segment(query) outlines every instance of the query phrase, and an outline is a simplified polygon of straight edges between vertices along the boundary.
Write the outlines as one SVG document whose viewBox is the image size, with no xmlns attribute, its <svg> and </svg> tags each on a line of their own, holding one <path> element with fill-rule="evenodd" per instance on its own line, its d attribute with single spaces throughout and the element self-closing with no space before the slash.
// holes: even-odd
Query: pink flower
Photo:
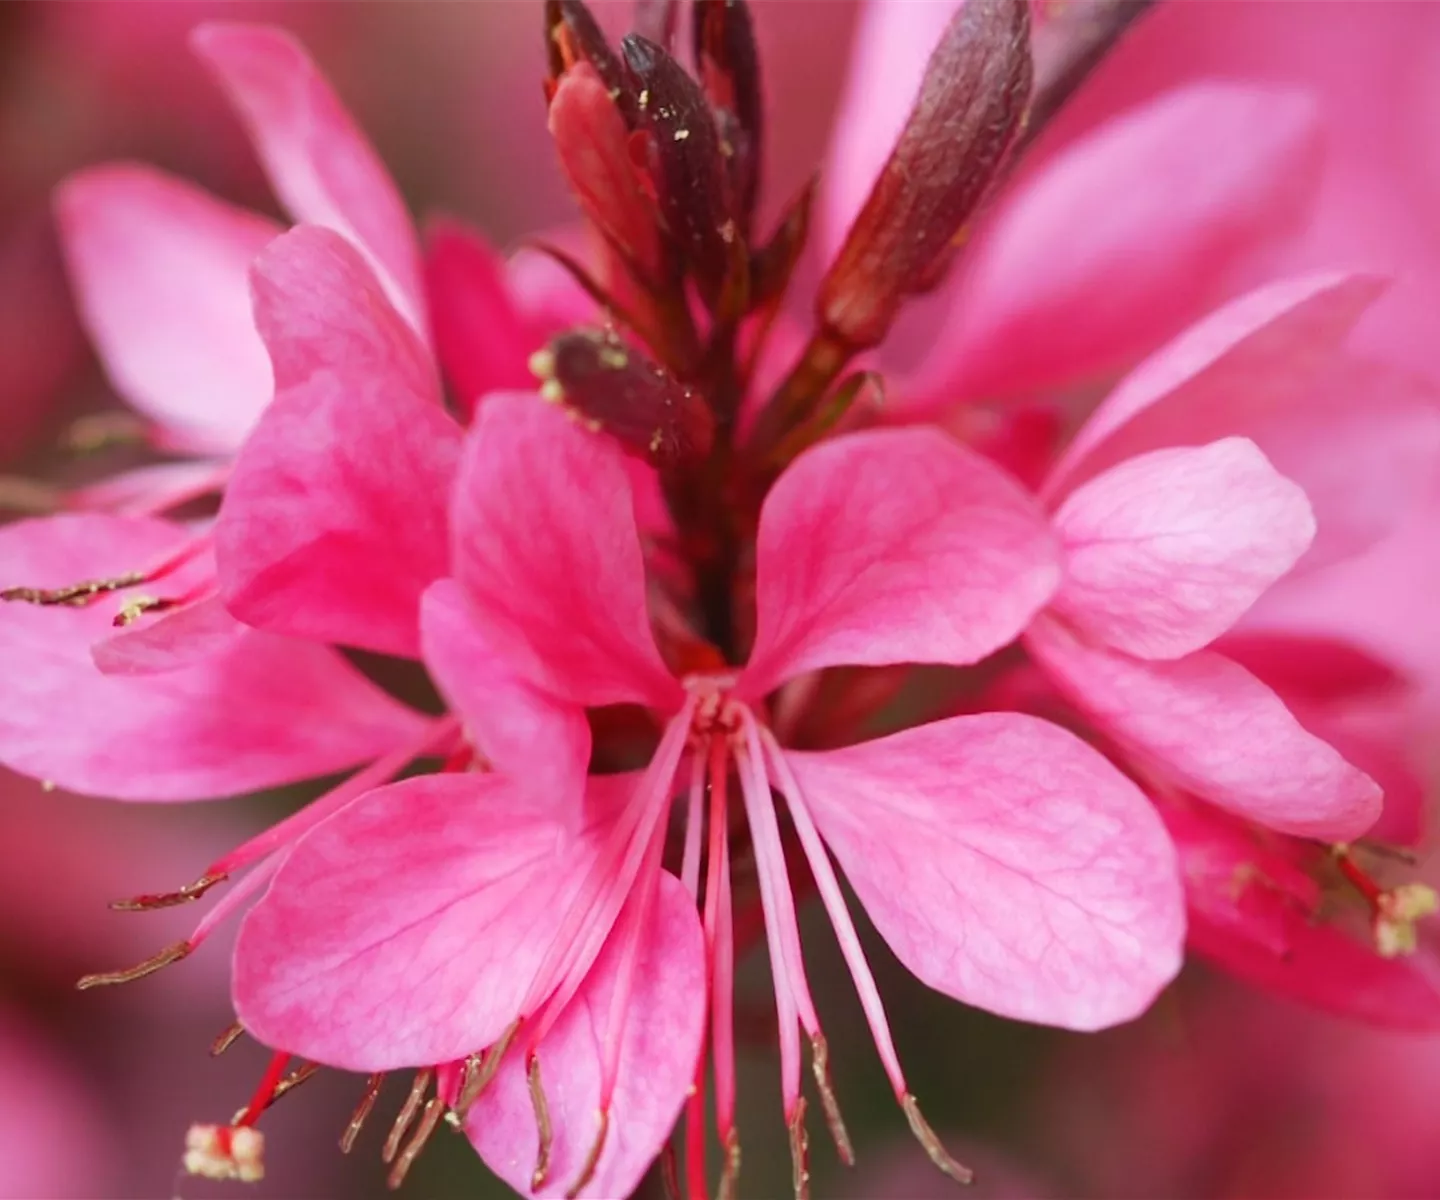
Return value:
<svg viewBox="0 0 1440 1200">
<path fill-rule="evenodd" d="M 701 1045 L 707 974 L 694 904 L 709 825 L 704 919 L 721 1144 L 734 1145 L 734 1070 L 729 1014 L 733 948 L 727 835 L 732 771 L 753 839 L 780 1020 L 782 1090 L 793 1137 L 800 1126 L 801 1033 L 810 1038 L 823 1070 L 824 1043 L 806 980 L 771 787 L 780 792 L 838 937 L 897 1097 L 935 1160 L 959 1173 L 921 1119 L 897 1061 L 881 1003 L 835 878 L 828 846 L 896 956 L 931 986 L 995 1012 L 1075 1028 L 1100 1028 L 1138 1013 L 1178 968 L 1179 896 L 1168 843 L 1144 797 L 1099 756 L 1059 729 L 1017 714 L 957 718 L 829 753 L 785 750 L 767 726 L 764 695 L 798 676 L 830 665 L 976 661 L 1016 635 L 1055 587 L 1054 550 L 1037 512 L 1002 474 L 932 432 L 859 434 L 810 451 L 783 476 L 766 500 L 757 541 L 756 644 L 743 670 L 670 673 L 653 643 L 631 490 L 617 450 L 527 396 L 490 399 L 469 438 L 454 501 L 455 576 L 427 592 L 423 622 L 426 658 L 495 770 L 487 774 L 420 779 L 379 790 L 340 813 L 299 844 L 245 924 L 237 956 L 237 1005 L 247 1029 L 312 1057 L 363 1071 L 457 1061 L 493 1045 L 516 1048 L 472 1110 L 468 1127 L 482 1155 L 514 1185 L 624 1194 L 658 1151 L 685 1099 Z M 589 738 L 580 707 L 639 702 L 664 726 L 655 754 L 643 774 L 584 778 Z M 659 868 L 671 798 L 689 787 L 680 880 Z M 533 1119 L 527 1072 L 566 1080 L 564 1108 Z"/>
</svg>

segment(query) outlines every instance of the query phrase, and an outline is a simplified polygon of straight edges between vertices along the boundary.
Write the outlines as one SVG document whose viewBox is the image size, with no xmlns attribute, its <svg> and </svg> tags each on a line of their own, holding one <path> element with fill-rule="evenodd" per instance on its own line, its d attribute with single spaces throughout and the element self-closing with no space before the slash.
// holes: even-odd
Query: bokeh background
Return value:
<svg viewBox="0 0 1440 1200">
<path fill-rule="evenodd" d="M 66 478 L 89 469 L 64 447 L 75 422 L 114 403 L 74 318 L 48 214 L 50 190 L 71 170 L 108 159 L 144 159 L 267 212 L 274 209 L 238 129 L 184 44 L 191 26 L 213 16 L 271 21 L 299 32 L 375 141 L 416 213 L 458 213 L 506 247 L 573 216 L 545 135 L 540 0 L 36 3 L 0 2 L 0 498 L 14 511 L 28 503 L 24 480 Z M 1305 1012 L 1194 966 L 1145 1019 L 1090 1038 L 999 1022 L 926 992 L 869 939 L 902 1054 L 932 1122 L 981 1176 L 972 1195 L 991 1197 L 1440 1197 L 1440 1040 L 1376 1032 Z M 218 1060 L 206 1048 L 229 1021 L 225 936 L 185 963 L 129 987 L 76 993 L 78 975 L 138 960 L 189 931 L 194 911 L 131 915 L 108 912 L 110 899 L 184 884 L 214 857 L 280 815 L 298 796 L 151 809 L 76 798 L 7 776 L 0 780 L 0 1197 L 197 1197 L 241 1192 L 176 1174 L 184 1131 L 190 1120 L 223 1120 L 244 1103 L 266 1057 L 244 1041 Z M 1406 211 L 1431 215 L 1402 230 L 1380 219 L 1335 233 L 1356 254 L 1440 262 L 1440 28 L 1434 4 L 1180 1 L 1136 37 L 1098 83 L 1099 93 L 1141 95 L 1165 87 L 1174 70 L 1323 82 L 1346 180 L 1383 198 L 1406 187 Z M 852 1173 L 836 1167 L 817 1121 L 811 1144 L 817 1196 L 915 1198 L 952 1194 L 906 1134 L 823 922 L 812 921 L 813 977 L 860 1163 Z M 753 0 L 764 49 L 770 123 L 765 186 L 772 206 L 793 192 L 822 158 L 856 27 L 856 6 L 827 0 Z M 359 1197 L 385 1195 L 378 1148 L 396 1082 L 350 1159 L 335 1146 L 363 1081 L 322 1073 L 265 1117 L 269 1178 L 249 1190 L 255 1197 Z M 747 963 L 741 1027 L 745 1196 L 786 1196 L 790 1177 L 761 960 Z M 412 1198 L 506 1195 L 459 1139 L 440 1133 L 404 1189 Z M 1419 365 L 1440 354 L 1435 307 L 1427 329 L 1422 301 L 1440 271 L 1422 276 L 1378 333 Z M 1149 53 L 1162 36 L 1187 46 L 1182 62 Z M 625 27 L 625 6 L 605 2 L 599 12 L 611 30 Z"/>
</svg>

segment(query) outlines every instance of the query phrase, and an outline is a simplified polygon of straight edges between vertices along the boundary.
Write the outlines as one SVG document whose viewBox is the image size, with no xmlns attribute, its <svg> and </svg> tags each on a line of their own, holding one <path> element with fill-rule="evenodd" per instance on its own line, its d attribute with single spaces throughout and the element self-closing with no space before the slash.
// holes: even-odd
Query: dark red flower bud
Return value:
<svg viewBox="0 0 1440 1200">
<path fill-rule="evenodd" d="M 642 282 L 653 284 L 664 276 L 664 252 L 655 204 L 645 188 L 632 159 L 630 132 L 604 81 L 590 64 L 582 61 L 568 68 L 555 86 L 549 110 L 549 126 L 560 162 L 583 211 Z"/>
<path fill-rule="evenodd" d="M 636 128 L 648 135 L 647 156 L 662 215 L 673 240 L 708 304 L 714 307 L 738 268 L 743 271 L 743 249 L 732 210 L 728 177 L 712 112 L 698 84 L 660 47 L 633 33 L 622 40 L 621 48 L 637 107 Z"/>
<path fill-rule="evenodd" d="M 546 42 L 550 77 L 546 81 L 546 96 L 552 103 L 557 85 L 568 71 L 580 63 L 588 64 L 602 80 L 624 117 L 631 116 L 633 104 L 627 93 L 623 67 L 619 58 L 609 46 L 599 25 L 581 0 L 545 0 Z"/>
<path fill-rule="evenodd" d="M 710 452 L 714 436 L 714 418 L 701 396 L 608 330 L 576 329 L 558 336 L 531 358 L 532 370 L 542 379 L 541 396 L 564 407 L 585 423 L 616 438 L 629 451 L 662 469 L 700 460 Z"/>
<path fill-rule="evenodd" d="M 883 339 L 906 297 L 931 289 L 940 280 L 965 232 L 965 224 L 986 191 L 1021 125 L 1033 75 L 1029 45 L 1029 0 L 967 0 L 951 22 L 928 63 L 915 106 L 900 137 L 820 288 L 816 312 L 823 327 L 857 349 L 875 345 Z"/>
<path fill-rule="evenodd" d="M 694 60 L 705 92 L 716 111 L 734 187 L 737 211 L 747 231 L 755 206 L 759 188 L 763 125 L 760 59 L 750 12 L 745 0 L 696 0 L 693 11 Z"/>
</svg>

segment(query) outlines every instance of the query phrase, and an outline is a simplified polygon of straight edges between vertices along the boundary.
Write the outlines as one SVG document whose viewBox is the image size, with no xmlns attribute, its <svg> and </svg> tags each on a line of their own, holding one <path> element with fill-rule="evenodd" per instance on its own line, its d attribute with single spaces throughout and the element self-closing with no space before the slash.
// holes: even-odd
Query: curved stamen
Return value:
<svg viewBox="0 0 1440 1200">
<path fill-rule="evenodd" d="M 384 1078 L 384 1073 L 373 1073 L 368 1078 L 365 1090 L 342 1134 L 339 1144 L 342 1153 L 349 1154 L 353 1149 L 355 1143 L 378 1098 Z"/>
<path fill-rule="evenodd" d="M 538 1148 L 536 1165 L 532 1173 L 531 1192 L 538 1192 L 548 1179 L 553 1138 L 553 1131 L 548 1104 L 541 1080 L 538 1054 L 531 1054 L 527 1069 L 527 1083 L 538 1130 Z"/>
<path fill-rule="evenodd" d="M 400 1148 L 400 1144 L 419 1112 L 426 1093 L 435 1074 L 433 1068 L 426 1068 L 416 1073 L 411 1089 L 388 1135 L 382 1151 L 382 1161 L 388 1164 L 393 1162 Z"/>
<path fill-rule="evenodd" d="M 698 900 L 698 893 L 701 853 L 706 762 L 705 755 L 697 752 L 692 756 L 692 766 L 686 814 L 686 830 L 680 879 L 693 900 Z"/>
</svg>

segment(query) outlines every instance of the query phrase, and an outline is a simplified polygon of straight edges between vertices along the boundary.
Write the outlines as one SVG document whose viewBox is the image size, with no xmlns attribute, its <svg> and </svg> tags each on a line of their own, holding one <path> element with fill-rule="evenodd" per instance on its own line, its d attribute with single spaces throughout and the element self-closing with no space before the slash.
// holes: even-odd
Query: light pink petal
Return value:
<svg viewBox="0 0 1440 1200">
<path fill-rule="evenodd" d="M 163 613 L 135 628 L 125 629 L 94 644 L 92 654 L 98 668 L 107 675 L 151 675 L 175 670 L 232 650 L 247 638 L 247 628 L 228 613 L 218 596 L 212 596 L 172 612 Z"/>
<path fill-rule="evenodd" d="M 1008 196 L 968 256 L 953 309 L 912 387 L 931 406 L 955 403 L 965 396 L 1020 392 L 1113 371 L 1179 330 L 1220 296 L 1234 265 L 1281 234 L 1290 234 L 1317 182 L 1322 138 L 1316 105 L 1304 92 L 1208 81 L 1176 89 L 1119 116 L 1066 147 Z"/>
<path fill-rule="evenodd" d="M 1281 281 L 1259 288 L 1213 312 L 1136 367 L 1095 411 L 1052 471 L 1046 490 L 1053 497 L 1136 453 L 1168 445 L 1197 445 L 1245 431 L 1264 415 L 1301 401 L 1337 356 L 1337 350 L 1352 326 L 1384 286 L 1372 277 L 1331 273 Z"/>
<path fill-rule="evenodd" d="M 627 1007 L 608 1135 L 593 1178 L 579 1196 L 601 1198 L 630 1196 L 669 1138 L 693 1082 L 707 1009 L 703 939 L 693 900 L 675 877 L 662 873 L 654 911 L 640 947 L 633 992 Z M 490 1088 L 477 1101 L 465 1126 L 473 1144 L 494 1172 L 523 1195 L 560 1198 L 579 1177 L 597 1132 L 602 1060 L 621 954 L 612 937 L 577 996 L 538 1049 L 541 1077 L 554 1130 L 549 1176 L 540 1189 L 530 1187 L 540 1143 L 522 1055 L 512 1051 Z"/>
<path fill-rule="evenodd" d="M 459 427 L 437 404 L 410 391 L 403 377 L 383 374 L 323 371 L 276 398 L 236 461 L 215 528 L 221 591 L 231 611 L 247 624 L 290 635 L 416 658 L 419 652 L 418 604 L 425 587 L 449 571 L 446 508 L 462 437 Z"/>
<path fill-rule="evenodd" d="M 439 385 L 428 350 L 412 328 L 390 303 L 376 274 L 352 243 L 325 226 L 301 225 L 275 240 L 255 261 L 249 274 L 257 327 L 271 357 L 277 393 L 309 380 L 318 370 L 335 369 L 383 375 L 413 395 L 440 403 Z"/>
<path fill-rule="evenodd" d="M 155 463 L 111 475 L 69 493 L 65 499 L 66 509 L 107 511 L 133 515 L 157 515 L 221 490 L 228 476 L 228 466 L 213 459 Z"/>
<path fill-rule="evenodd" d="M 1058 687 L 1110 736 L 1176 785 L 1223 808 L 1281 832 L 1330 840 L 1347 840 L 1364 833 L 1381 813 L 1381 795 L 1374 782 L 1300 725 L 1275 693 L 1237 664 L 1216 653 L 1203 650 L 1172 662 L 1147 662 L 1086 644 L 1058 622 L 1045 617 L 1030 627 L 1025 643 Z"/>
<path fill-rule="evenodd" d="M 56 193 L 55 210 L 72 283 L 82 316 L 118 393 L 161 426 L 167 439 L 180 448 L 220 454 L 234 451 L 272 395 L 270 368 L 253 323 L 245 280 L 250 261 L 281 229 L 267 218 L 227 205 L 193 186 L 146 167 L 117 164 L 88 170 L 70 177 Z"/>
<path fill-rule="evenodd" d="M 1140 1014 L 1179 970 L 1184 933 L 1183 898 L 1173 849 L 1147 797 L 1101 755 L 1059 727 L 1029 716 L 995 713 L 946 720 L 861 745 L 819 753 L 786 752 L 818 826 L 881 935 L 905 966 L 933 988 L 998 1014 L 1076 1029 L 1101 1028 Z"/>
<path fill-rule="evenodd" d="M 1300 569 L 1312 570 L 1358 554 L 1394 532 L 1440 476 L 1440 389 L 1425 379 L 1376 363 L 1347 357 L 1329 366 L 1308 394 L 1282 411 L 1261 415 L 1246 432 L 1259 445 L 1279 471 L 1302 486 L 1313 508 L 1318 528 L 1315 543 L 1300 562 Z"/>
<path fill-rule="evenodd" d="M 680 689 L 660 658 L 648 623 L 644 566 L 630 485 L 619 447 L 584 429 L 532 393 L 494 395 L 480 411 L 468 439 L 455 491 L 453 516 L 454 572 L 467 591 L 486 642 L 508 658 L 511 670 L 555 696 L 586 706 L 635 701 L 665 710 L 679 704 Z"/>
<path fill-rule="evenodd" d="M 553 814 L 554 801 L 502 774 L 426 775 L 370 792 L 312 831 L 291 852 L 265 897 L 247 916 L 236 947 L 234 990 L 237 1014 L 256 1039 L 346 1070 L 373 1071 L 454 1061 L 493 1043 L 513 1020 L 598 849 L 599 826 L 579 835 Z"/>
<path fill-rule="evenodd" d="M 421 631 L 424 662 L 453 711 L 462 718 L 480 754 L 496 770 L 529 780 L 540 795 L 553 797 L 557 804 L 573 804 L 573 797 L 582 794 L 591 752 L 591 734 L 582 708 L 556 701 L 507 670 L 504 656 L 491 649 L 478 627 L 464 590 L 455 580 L 445 579 L 433 583 L 422 598 Z"/>
<path fill-rule="evenodd" d="M 366 251 L 379 270 L 396 305 L 421 335 L 428 337 L 418 241 L 403 200 L 376 152 L 298 41 L 278 27 L 212 22 L 199 26 L 191 36 L 192 47 L 217 78 L 245 124 L 276 194 L 296 221 L 324 225 L 339 232 Z"/>
<path fill-rule="evenodd" d="M 521 389 L 534 384 L 527 357 L 541 345 L 518 310 L 507 277 L 505 263 L 480 236 L 454 220 L 436 220 L 427 226 L 425 275 L 437 352 L 462 412 L 471 413 L 480 398 L 490 391 Z"/>
<path fill-rule="evenodd" d="M 124 603 L 123 594 L 101 597 L 86 607 L 40 607 L 13 601 L 0 607 L 0 761 L 19 771 L 86 794 L 137 800 L 187 800 L 240 794 L 345 769 L 419 738 L 425 719 L 393 701 L 330 649 L 247 630 L 225 649 L 189 666 L 149 676 L 104 676 L 92 658 L 92 644 L 114 633 L 112 618 Z M 0 531 L 0 585 L 54 587 L 145 568 L 177 550 L 190 537 L 181 527 L 154 520 L 93 515 L 71 515 L 13 524 Z"/>
<path fill-rule="evenodd" d="M 898 4 L 888 0 L 873 0 L 863 5 L 852 41 L 853 50 L 846 86 L 834 124 L 834 134 L 823 172 L 818 216 L 820 247 L 826 263 L 834 256 L 895 144 L 916 99 L 927 61 L 960 4 L 959 0 Z"/>
<path fill-rule="evenodd" d="M 764 502 L 756 551 L 758 632 L 743 686 L 753 697 L 802 672 L 832 665 L 879 665 L 906 662 L 965 664 L 979 660 L 1017 636 L 1052 593 L 1059 580 L 1055 543 L 1037 508 L 1020 487 L 988 462 L 932 429 L 870 431 L 830 441 L 806 452 L 782 476 Z"/>
<path fill-rule="evenodd" d="M 1316 526 L 1303 491 L 1274 470 L 1251 441 L 1232 437 L 1201 448 L 1163 449 L 1136 457 L 1093 478 L 1068 496 L 1054 519 L 1065 553 L 1065 577 L 1051 607 L 1092 639 L 1141 658 L 1176 658 L 1207 645 L 1232 625 L 1276 579 L 1284 575 L 1310 544 Z"/>
</svg>

